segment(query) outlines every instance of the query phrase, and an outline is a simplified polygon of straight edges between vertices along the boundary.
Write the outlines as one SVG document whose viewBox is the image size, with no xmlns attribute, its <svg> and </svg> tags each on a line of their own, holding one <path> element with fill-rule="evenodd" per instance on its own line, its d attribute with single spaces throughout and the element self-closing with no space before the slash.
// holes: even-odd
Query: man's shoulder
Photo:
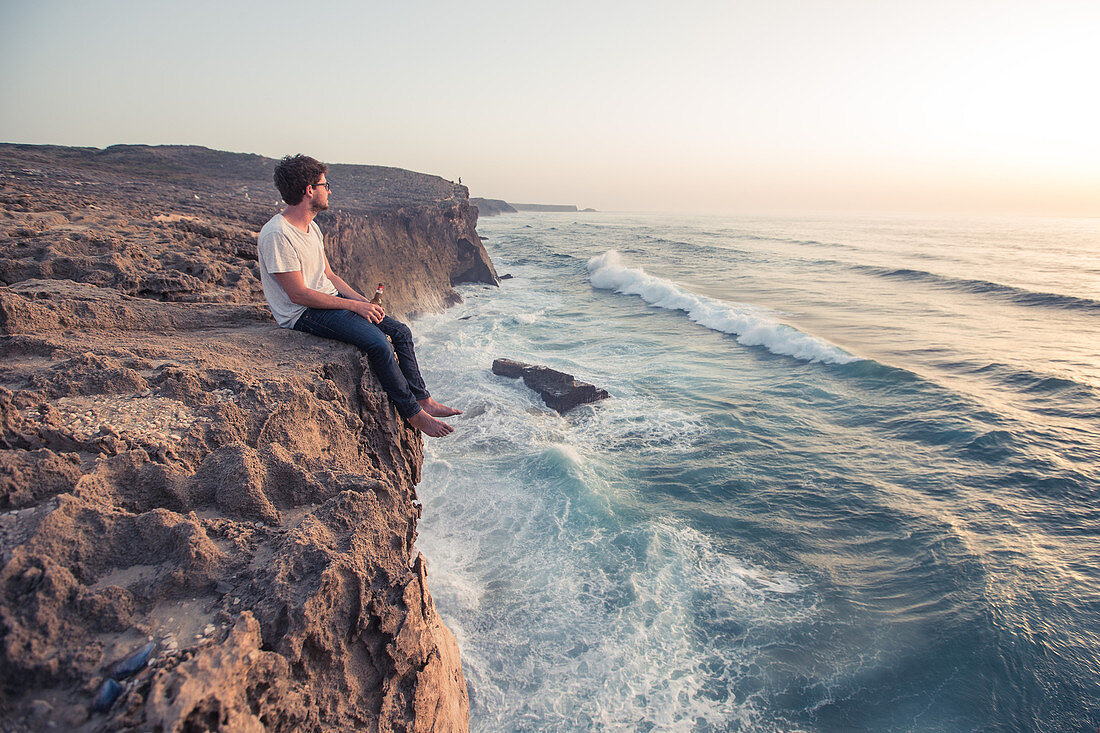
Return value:
<svg viewBox="0 0 1100 733">
<path fill-rule="evenodd" d="M 294 239 L 300 241 L 304 239 L 313 238 L 319 241 L 323 241 L 323 236 L 320 229 L 315 221 L 310 221 L 309 232 L 304 232 L 290 223 L 282 213 L 278 213 L 261 228 L 259 235 L 260 239 L 268 239 L 272 238 L 290 240 Z"/>
<path fill-rule="evenodd" d="M 260 230 L 260 236 L 281 233 L 285 233 L 286 220 L 281 213 L 277 213 L 267 222 L 263 226 Z"/>
</svg>

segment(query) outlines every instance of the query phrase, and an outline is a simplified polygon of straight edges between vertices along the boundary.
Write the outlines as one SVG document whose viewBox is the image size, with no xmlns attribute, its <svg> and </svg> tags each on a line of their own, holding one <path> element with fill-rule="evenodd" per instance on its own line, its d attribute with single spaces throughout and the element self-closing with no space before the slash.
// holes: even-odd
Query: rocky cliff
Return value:
<svg viewBox="0 0 1100 733">
<path fill-rule="evenodd" d="M 518 212 L 577 212 L 579 208 L 575 205 L 538 204 L 524 203 L 512 203 L 511 206 Z"/>
<path fill-rule="evenodd" d="M 0 729 L 199 731 L 465 730 L 469 704 L 456 643 L 431 603 L 426 562 L 415 549 L 422 442 L 400 418 L 354 348 L 277 328 L 263 304 L 255 261 L 255 232 L 277 209 L 269 159 L 193 148 L 116 147 L 105 150 L 0 145 L 0 493 Z M 476 215 L 463 189 L 441 179 L 387 168 L 333 165 L 334 209 L 321 221 L 333 267 L 364 289 L 385 281 L 391 312 L 436 310 L 455 300 L 454 282 L 495 282 L 496 275 L 475 234 Z M 152 640 L 155 646 L 148 664 L 128 674 L 116 664 Z M 109 703 L 104 713 L 90 710 L 97 693 Z"/>
<path fill-rule="evenodd" d="M 497 199 L 476 198 L 472 198 L 471 203 L 476 206 L 480 217 L 485 217 L 494 216 L 511 213 L 517 213 L 516 209 L 505 201 Z"/>
</svg>

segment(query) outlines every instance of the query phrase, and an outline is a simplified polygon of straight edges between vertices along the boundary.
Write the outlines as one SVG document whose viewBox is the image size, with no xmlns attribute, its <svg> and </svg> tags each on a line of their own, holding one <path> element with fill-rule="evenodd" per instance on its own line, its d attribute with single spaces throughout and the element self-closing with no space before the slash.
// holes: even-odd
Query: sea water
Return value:
<svg viewBox="0 0 1100 733">
<path fill-rule="evenodd" d="M 589 213 L 507 215 L 478 224 L 502 280 L 500 286 L 462 285 L 463 304 L 413 322 L 421 364 L 435 397 L 465 410 L 449 438 L 426 441 L 419 547 L 429 559 L 433 598 L 460 643 L 474 731 L 1095 731 L 1100 723 L 1100 220 L 905 220 L 894 218 L 709 218 Z M 520 381 L 492 375 L 491 363 L 500 357 L 547 365 L 609 390 L 611 399 L 558 416 Z"/>
</svg>

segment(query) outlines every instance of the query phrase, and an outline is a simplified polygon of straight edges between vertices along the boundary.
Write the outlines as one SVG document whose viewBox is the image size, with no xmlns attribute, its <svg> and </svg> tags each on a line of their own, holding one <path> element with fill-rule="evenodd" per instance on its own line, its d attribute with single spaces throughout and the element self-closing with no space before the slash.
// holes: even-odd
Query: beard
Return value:
<svg viewBox="0 0 1100 733">
<path fill-rule="evenodd" d="M 316 200 L 310 202 L 310 211 L 316 214 L 329 208 L 327 201 L 323 202 Z"/>
</svg>

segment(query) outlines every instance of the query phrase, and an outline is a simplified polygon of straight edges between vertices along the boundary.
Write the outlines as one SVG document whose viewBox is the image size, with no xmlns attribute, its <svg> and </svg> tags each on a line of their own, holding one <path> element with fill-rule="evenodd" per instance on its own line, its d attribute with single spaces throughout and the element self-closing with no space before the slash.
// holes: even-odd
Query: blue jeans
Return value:
<svg viewBox="0 0 1100 733">
<path fill-rule="evenodd" d="M 307 308 L 299 317 L 293 328 L 306 333 L 351 344 L 355 346 L 368 357 L 372 369 L 402 417 L 409 418 L 422 409 L 416 401 L 430 397 L 419 370 L 414 351 L 411 331 L 405 324 L 387 315 L 378 325 L 349 310 Z"/>
</svg>

